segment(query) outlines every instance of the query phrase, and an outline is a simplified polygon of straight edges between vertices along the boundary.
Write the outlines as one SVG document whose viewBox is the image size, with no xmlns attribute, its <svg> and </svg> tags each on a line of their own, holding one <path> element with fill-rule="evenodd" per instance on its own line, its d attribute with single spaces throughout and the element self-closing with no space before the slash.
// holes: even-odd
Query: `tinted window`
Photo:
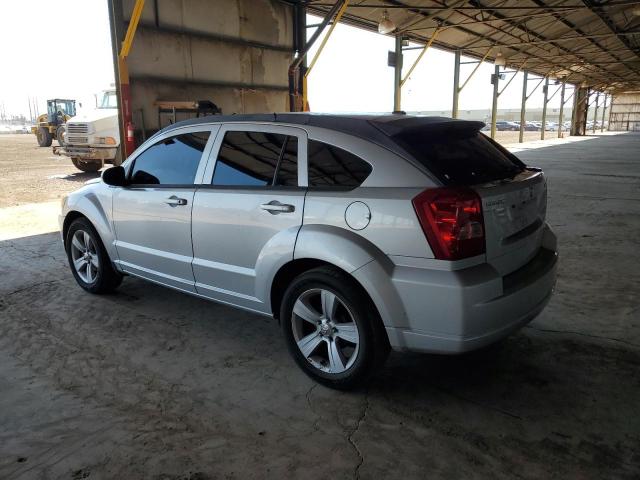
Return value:
<svg viewBox="0 0 640 480">
<path fill-rule="evenodd" d="M 345 187 L 354 188 L 360 185 L 372 171 L 371 165 L 358 157 L 340 148 L 317 141 L 309 140 L 308 144 L 309 186 L 316 187 Z"/>
<path fill-rule="evenodd" d="M 153 145 L 136 158 L 131 173 L 131 184 L 163 184 L 186 185 L 193 184 L 200 160 L 209 136 L 209 132 L 183 134 L 166 139 Z"/>
<path fill-rule="evenodd" d="M 297 167 L 297 160 L 298 144 L 297 137 L 289 136 L 287 139 L 277 171 L 275 185 L 286 186 L 298 186 Z"/>
<path fill-rule="evenodd" d="M 500 179 L 511 178 L 523 170 L 524 166 L 518 159 L 485 135 L 474 129 L 449 130 L 438 134 L 430 132 L 426 133 L 420 129 L 412 129 L 392 137 L 416 159 L 447 185 L 471 185 Z"/>
<path fill-rule="evenodd" d="M 213 185 L 230 186 L 272 186 L 277 173 L 276 185 L 286 185 L 297 186 L 297 138 L 284 135 L 264 132 L 234 132 L 226 132 L 219 152 L 212 182 Z"/>
</svg>

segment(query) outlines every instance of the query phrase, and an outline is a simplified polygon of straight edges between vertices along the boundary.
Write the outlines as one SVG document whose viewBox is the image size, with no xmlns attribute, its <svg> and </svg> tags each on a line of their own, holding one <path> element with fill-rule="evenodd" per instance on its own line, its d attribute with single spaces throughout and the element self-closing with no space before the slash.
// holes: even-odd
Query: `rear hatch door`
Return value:
<svg viewBox="0 0 640 480">
<path fill-rule="evenodd" d="M 542 243 L 543 228 L 545 223 L 547 194 L 544 176 L 541 171 L 525 170 L 512 179 L 496 182 L 475 187 L 476 192 L 481 196 L 484 221 L 487 262 L 493 266 L 502 276 L 511 273 L 527 263 L 536 255 Z"/>
<path fill-rule="evenodd" d="M 541 245 L 546 212 L 546 183 L 543 173 L 538 169 L 529 168 L 506 149 L 479 131 L 484 124 L 480 122 L 458 121 L 443 119 L 437 121 L 412 117 L 403 122 L 397 121 L 397 131 L 390 132 L 393 140 L 445 186 L 461 186 L 473 188 L 481 197 L 483 210 L 487 261 L 503 276 L 525 265 L 538 251 Z"/>
</svg>

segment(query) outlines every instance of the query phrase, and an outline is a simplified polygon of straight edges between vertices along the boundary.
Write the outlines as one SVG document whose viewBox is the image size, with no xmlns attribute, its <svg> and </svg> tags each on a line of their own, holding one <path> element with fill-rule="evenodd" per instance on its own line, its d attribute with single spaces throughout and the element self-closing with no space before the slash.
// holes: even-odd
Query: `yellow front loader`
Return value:
<svg viewBox="0 0 640 480">
<path fill-rule="evenodd" d="M 68 120 L 76 115 L 76 104 L 75 100 L 63 99 L 52 99 L 47 101 L 47 113 L 38 116 L 36 125 L 32 126 L 31 131 L 36 135 L 39 146 L 44 147 L 48 147 L 52 145 L 52 140 L 55 138 L 60 146 L 64 146 L 65 124 Z"/>
</svg>

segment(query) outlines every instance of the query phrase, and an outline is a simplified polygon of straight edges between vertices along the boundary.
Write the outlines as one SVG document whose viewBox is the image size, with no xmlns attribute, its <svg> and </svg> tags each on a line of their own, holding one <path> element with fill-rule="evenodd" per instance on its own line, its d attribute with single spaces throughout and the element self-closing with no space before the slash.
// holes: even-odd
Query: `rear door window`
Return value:
<svg viewBox="0 0 640 480">
<path fill-rule="evenodd" d="M 412 129 L 395 135 L 393 139 L 446 185 L 471 185 L 514 177 L 524 169 L 524 164 L 498 144 L 485 135 L 474 129 L 468 129 L 452 130 L 436 134 L 420 129 Z"/>
<path fill-rule="evenodd" d="M 353 154 L 338 147 L 314 140 L 308 140 L 308 177 L 309 187 L 342 188 L 355 188 L 361 185 L 371 172 L 372 168 L 370 164 Z"/>
<path fill-rule="evenodd" d="M 297 186 L 297 137 L 267 132 L 241 131 L 227 131 L 225 135 L 217 159 L 211 185 L 224 186 L 249 187 L 263 187 L 275 185 L 284 186 Z"/>
</svg>

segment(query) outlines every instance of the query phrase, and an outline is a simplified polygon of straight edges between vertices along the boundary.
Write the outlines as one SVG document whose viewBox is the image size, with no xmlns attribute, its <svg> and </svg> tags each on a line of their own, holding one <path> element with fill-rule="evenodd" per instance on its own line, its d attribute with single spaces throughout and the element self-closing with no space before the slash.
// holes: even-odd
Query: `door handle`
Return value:
<svg viewBox="0 0 640 480">
<path fill-rule="evenodd" d="M 294 205 L 288 204 L 283 204 L 277 201 L 272 201 L 261 205 L 260 208 L 272 214 L 286 213 L 290 213 L 295 211 Z"/>
<path fill-rule="evenodd" d="M 187 200 L 183 198 L 180 198 L 174 195 L 166 199 L 164 203 L 165 203 L 171 206 L 171 207 L 187 205 Z"/>
</svg>

